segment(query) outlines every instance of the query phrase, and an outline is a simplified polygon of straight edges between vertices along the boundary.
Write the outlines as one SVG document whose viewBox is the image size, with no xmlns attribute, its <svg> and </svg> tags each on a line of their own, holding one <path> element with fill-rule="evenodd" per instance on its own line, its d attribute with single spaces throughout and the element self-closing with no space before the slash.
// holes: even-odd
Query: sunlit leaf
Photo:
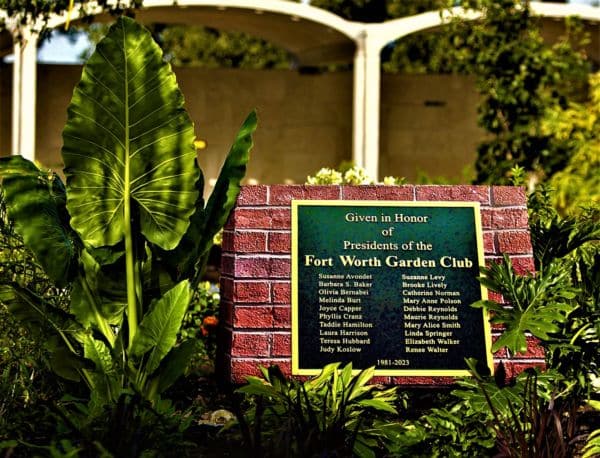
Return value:
<svg viewBox="0 0 600 458">
<path fill-rule="evenodd" d="M 131 19 L 121 16 L 98 46 L 84 68 L 82 77 L 74 92 L 63 134 L 64 145 L 62 151 L 67 179 L 68 199 L 67 203 L 72 225 L 86 243 L 94 247 L 111 246 L 123 240 L 130 220 L 138 221 L 139 229 L 146 239 L 164 249 L 173 249 L 186 231 L 198 195 L 195 185 L 198 178 L 193 126 L 183 106 L 183 98 L 169 65 L 163 61 L 161 52 L 148 31 Z"/>
</svg>

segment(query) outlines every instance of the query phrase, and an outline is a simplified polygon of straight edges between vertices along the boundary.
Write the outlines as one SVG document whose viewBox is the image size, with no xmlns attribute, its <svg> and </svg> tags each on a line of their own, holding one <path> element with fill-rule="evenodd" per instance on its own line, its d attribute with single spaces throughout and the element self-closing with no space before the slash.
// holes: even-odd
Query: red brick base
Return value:
<svg viewBox="0 0 600 458">
<path fill-rule="evenodd" d="M 290 281 L 291 259 L 291 199 L 433 201 L 475 201 L 481 204 L 484 245 L 486 263 L 501 259 L 503 253 L 508 254 L 519 274 L 535 270 L 529 232 L 525 191 L 521 188 L 502 186 L 333 186 L 273 185 L 272 186 L 243 186 L 234 210 L 225 228 L 222 247 L 221 322 L 217 365 L 222 378 L 233 383 L 244 383 L 246 375 L 259 375 L 259 365 L 278 364 L 287 375 L 291 372 L 291 285 Z M 535 340 L 531 338 L 528 353 L 524 355 L 510 355 L 505 349 L 494 355 L 494 363 L 504 365 L 507 374 L 511 376 L 527 367 L 544 365 L 544 352 Z M 408 385 L 435 385 L 451 383 L 452 379 L 433 377 L 378 377 L 378 382 Z M 499 330 L 494 327 L 493 338 L 497 338 Z"/>
</svg>

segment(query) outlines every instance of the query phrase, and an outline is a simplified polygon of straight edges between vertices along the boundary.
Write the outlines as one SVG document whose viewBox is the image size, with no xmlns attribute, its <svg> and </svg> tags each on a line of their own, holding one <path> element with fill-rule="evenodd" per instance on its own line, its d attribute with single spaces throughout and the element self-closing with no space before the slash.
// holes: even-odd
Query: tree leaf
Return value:
<svg viewBox="0 0 600 458">
<path fill-rule="evenodd" d="M 81 370 L 88 368 L 87 360 L 69 350 L 56 336 L 54 336 L 46 341 L 45 346 L 49 351 L 49 361 L 50 367 L 55 374 L 67 380 L 77 382 L 81 381 Z"/>
<path fill-rule="evenodd" d="M 212 193 L 205 209 L 202 194 L 203 180 L 198 180 L 197 187 L 200 193 L 196 205 L 196 209 L 190 220 L 190 226 L 176 249 L 168 252 L 157 250 L 161 264 L 168 270 L 173 278 L 177 281 L 187 278 L 196 279 L 192 284 L 193 289 L 199 279 L 203 268 L 206 263 L 214 237 L 225 224 L 236 201 L 240 188 L 240 183 L 246 173 L 246 166 L 249 159 L 249 152 L 252 147 L 252 135 L 256 129 L 257 123 L 256 113 L 252 111 L 246 119 L 239 131 L 222 168 Z"/>
<path fill-rule="evenodd" d="M 510 301 L 511 309 L 492 301 L 480 301 L 473 304 L 474 308 L 484 306 L 495 313 L 491 322 L 504 324 L 506 329 L 492 347 L 492 351 L 497 351 L 505 346 L 513 352 L 524 353 L 527 351 L 526 331 L 543 340 L 550 339 L 550 334 L 560 331 L 559 323 L 564 323 L 569 315 L 577 306 L 572 300 L 577 290 L 570 285 L 568 269 L 561 268 L 559 264 L 550 263 L 536 276 L 519 276 L 514 273 L 510 259 L 505 255 L 503 263 L 497 264 L 492 263 L 489 268 L 482 268 L 485 277 L 480 277 L 479 281 L 500 294 Z"/>
<path fill-rule="evenodd" d="M 10 312 L 19 320 L 23 322 L 26 326 L 31 327 L 34 331 L 41 327 L 60 335 L 65 339 L 69 336 L 73 337 L 77 340 L 80 340 L 83 329 L 73 318 L 73 316 L 59 308 L 53 306 L 40 297 L 28 290 L 16 284 L 5 284 L 0 286 L 0 302 L 6 304 Z"/>
<path fill-rule="evenodd" d="M 171 386 L 185 371 L 193 355 L 197 349 L 195 340 L 187 340 L 177 347 L 173 348 L 162 361 L 159 367 L 157 379 L 157 393 L 159 394 Z"/>
<path fill-rule="evenodd" d="M 177 336 L 182 320 L 191 298 L 191 291 L 188 281 L 182 281 L 170 290 L 154 304 L 153 308 L 145 315 L 135 336 L 131 349 L 131 355 L 138 358 L 148 352 L 145 368 L 146 374 L 152 374 L 158 367 L 161 361 L 169 352 L 176 342 Z"/>
<path fill-rule="evenodd" d="M 357 402 L 362 406 L 371 407 L 377 410 L 383 411 L 395 414 L 397 414 L 397 410 L 389 403 L 379 399 L 364 399 Z"/>
<path fill-rule="evenodd" d="M 214 237 L 224 226 L 235 203 L 240 190 L 240 184 L 246 173 L 246 168 L 250 155 L 250 151 L 253 145 L 252 135 L 257 128 L 257 119 L 256 112 L 252 111 L 247 117 L 239 131 L 222 168 L 214 188 L 208 200 L 204 214 L 204 225 L 201 232 L 201 239 L 197 250 L 194 254 L 194 261 L 197 267 L 196 276 L 197 280 L 206 262 Z"/>
<path fill-rule="evenodd" d="M 22 322 L 37 338 L 45 337 L 45 346 L 50 354 L 49 359 L 50 368 L 60 377 L 73 381 L 80 381 L 81 371 L 86 368 L 86 360 L 80 356 L 75 348 L 75 341 L 81 342 L 85 335 L 83 330 L 73 317 L 61 309 L 53 306 L 40 297 L 28 290 L 16 284 L 5 284 L 0 286 L 0 302 L 6 305 L 15 318 Z M 43 334 L 37 335 L 42 329 L 51 334 L 48 336 Z"/>
<path fill-rule="evenodd" d="M 348 400 L 352 400 L 361 396 L 366 392 L 371 391 L 374 387 L 374 385 L 366 386 L 368 382 L 374 375 L 375 368 L 376 367 L 372 366 L 361 371 L 353 380 L 353 384 L 350 392 L 348 396 Z"/>
<path fill-rule="evenodd" d="M 69 107 L 67 123 L 63 132 L 64 145 L 62 150 L 68 191 L 67 207 L 72 217 L 71 225 L 91 247 L 112 246 L 124 239 L 128 217 L 132 218 L 148 241 L 168 250 L 175 247 L 186 230 L 198 195 L 195 185 L 198 178 L 193 126 L 183 106 L 183 97 L 177 86 L 174 75 L 148 31 L 131 19 L 121 16 L 100 43 L 86 65 Z"/>
<path fill-rule="evenodd" d="M 73 284 L 71 295 L 70 310 L 85 327 L 94 324 L 98 327 L 110 324 L 120 327 L 127 301 L 125 287 L 122 280 L 125 275 L 123 266 L 113 264 L 106 266 L 101 266 L 87 250 L 82 250 L 80 254 L 81 274 Z M 106 323 L 99 323 L 100 319 Z"/>
<path fill-rule="evenodd" d="M 65 285 L 74 274 L 77 264 L 77 236 L 70 228 L 68 215 L 65 208 L 66 200 L 64 185 L 56 174 L 41 171 L 31 162 L 18 155 L 0 159 L 0 175 L 3 179 L 2 185 L 9 218 L 14 221 L 16 232 L 23 237 L 24 243 L 32 252 L 49 277 L 59 286 Z"/>
<path fill-rule="evenodd" d="M 193 277 L 195 265 L 198 261 L 198 252 L 205 224 L 205 219 L 204 200 L 203 195 L 204 179 L 201 171 L 196 186 L 198 193 L 198 197 L 195 206 L 195 210 L 190 219 L 190 224 L 186 232 L 175 249 L 168 251 L 163 250 L 153 245 L 153 258 L 159 262 L 153 262 L 152 267 L 160 275 L 164 270 L 168 273 L 172 280 L 172 282 L 176 282 Z"/>
<path fill-rule="evenodd" d="M 114 365 L 113 359 L 109 349 L 104 342 L 96 339 L 88 332 L 83 341 L 84 353 L 84 357 L 90 360 L 95 364 L 95 368 L 89 374 L 89 379 L 92 385 L 90 392 L 92 397 L 92 404 L 96 406 L 101 406 L 117 400 L 120 386 L 118 375 Z"/>
</svg>

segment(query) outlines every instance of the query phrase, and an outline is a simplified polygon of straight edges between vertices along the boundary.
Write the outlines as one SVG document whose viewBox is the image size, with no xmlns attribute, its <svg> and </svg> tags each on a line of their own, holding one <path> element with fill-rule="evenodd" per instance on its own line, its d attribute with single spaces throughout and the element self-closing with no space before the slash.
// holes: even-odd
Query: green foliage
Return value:
<svg viewBox="0 0 600 458">
<path fill-rule="evenodd" d="M 95 415 L 83 401 L 66 395 L 53 412 L 57 427 L 52 443 L 48 446 L 38 446 L 33 448 L 48 451 L 51 457 L 54 448 L 61 452 L 58 456 L 65 456 L 71 449 L 78 448 L 73 456 L 107 457 L 157 457 L 178 455 L 187 456 L 194 444 L 186 441 L 184 433 L 190 426 L 192 419 L 175 410 L 171 402 L 165 399 L 153 404 L 134 393 L 122 393 L 114 406 L 103 407 L 101 415 Z"/>
<path fill-rule="evenodd" d="M 486 412 L 488 417 L 487 423 L 494 428 L 497 439 L 497 446 L 500 456 L 513 457 L 571 457 L 575 451 L 574 442 L 577 404 L 569 397 L 573 384 L 567 381 L 558 373 L 550 369 L 540 374 L 539 370 L 529 369 L 519 375 L 510 387 L 482 377 L 475 371 L 475 361 L 468 362 L 474 378 L 459 380 L 460 389 L 453 391 L 454 395 L 464 400 L 468 412 Z"/>
<path fill-rule="evenodd" d="M 313 0 L 309 3 L 313 6 L 325 9 L 346 19 L 363 22 L 380 22 L 389 19 L 413 15 L 435 10 L 447 6 L 447 2 L 442 0 L 422 0 L 414 1 L 392 0 L 383 1 L 381 0 Z"/>
<path fill-rule="evenodd" d="M 201 282 L 194 292 L 189 306 L 183 319 L 179 337 L 180 341 L 193 340 L 196 344 L 196 349 L 190 365 L 191 370 L 199 369 L 202 372 L 212 372 L 214 368 L 213 364 L 216 356 L 217 332 L 220 299 L 220 295 L 216 285 L 206 282 Z"/>
<path fill-rule="evenodd" d="M 96 50 L 85 66 L 80 83 L 76 87 L 69 107 L 67 123 L 63 131 L 64 142 L 62 152 L 69 189 L 67 207 L 71 218 L 70 223 L 85 244 L 95 248 L 115 245 L 123 241 L 127 246 L 130 229 L 128 219 L 132 217 L 132 205 L 138 213 L 139 230 L 149 242 L 167 250 L 175 247 L 187 228 L 198 194 L 194 187 L 199 174 L 195 160 L 193 125 L 183 106 L 183 99 L 170 68 L 162 59 L 161 53 L 148 32 L 141 34 L 141 28 L 133 22 L 121 20 L 97 46 Z"/>
<path fill-rule="evenodd" d="M 563 457 L 574 456 L 578 450 L 576 445 L 584 400 L 588 397 L 597 397 L 596 382 L 600 365 L 598 350 L 600 323 L 599 303 L 600 293 L 600 254 L 598 250 L 598 212 L 592 209 L 582 215 L 562 218 L 551 205 L 551 194 L 546 187 L 540 187 L 529 199 L 530 220 L 537 274 L 520 276 L 514 273 L 508 256 L 502 262 L 482 269 L 481 283 L 504 296 L 507 304 L 481 300 L 473 306 L 486 307 L 492 312 L 492 323 L 504 323 L 505 329 L 493 346 L 493 352 L 505 346 L 512 353 L 527 351 L 527 335 L 536 336 L 545 350 L 547 369 L 543 372 L 531 369 L 519 375 L 513 383 L 506 385 L 506 375 L 501 366 L 494 379 L 480 376 L 475 369 L 475 361 L 469 362 L 474 377 L 459 380 L 460 388 L 452 393 L 461 402 L 448 408 L 434 410 L 424 418 L 453 426 L 453 407 L 467 418 L 484 415 L 479 420 L 493 430 L 500 456 Z M 525 178 L 524 168 L 513 168 L 513 180 L 519 185 Z M 428 437 L 443 437 L 443 430 L 428 429 Z"/>
<path fill-rule="evenodd" d="M 439 31 L 413 34 L 404 37 L 387 46 L 382 52 L 382 70 L 389 73 L 448 73 L 454 71 L 455 67 L 452 57 L 447 51 L 451 37 L 446 28 Z M 381 22 L 397 18 L 415 15 L 427 12 L 434 12 L 448 6 L 448 2 L 443 0 L 427 0 L 411 1 L 393 0 L 384 2 L 379 0 L 312 0 L 310 4 L 330 11 L 346 19 L 363 22 Z"/>
<path fill-rule="evenodd" d="M 484 300 L 475 302 L 472 306 L 479 308 L 483 307 L 492 312 L 491 322 L 497 324 L 503 324 L 505 329 L 500 337 L 492 346 L 493 353 L 506 346 L 512 352 L 523 353 L 527 352 L 526 331 L 543 340 L 549 340 L 549 334 L 558 332 L 560 328 L 558 324 L 566 322 L 569 314 L 576 308 L 572 301 L 576 296 L 576 291 L 569 286 L 569 273 L 556 264 L 552 264 L 537 276 L 529 275 L 521 276 L 514 273 L 510 258 L 505 254 L 503 263 L 492 263 L 489 268 L 481 267 L 482 275 L 478 280 L 487 288 L 502 294 L 504 298 L 512 307 L 506 309 L 503 304 L 493 301 Z"/>
<path fill-rule="evenodd" d="M 182 339 L 193 338 L 197 338 L 209 332 L 209 329 L 201 330 L 206 326 L 204 322 L 206 318 L 218 316 L 220 300 L 220 295 L 216 285 L 206 282 L 201 282 L 194 293 L 191 303 L 184 317 L 181 332 Z"/>
<path fill-rule="evenodd" d="M 576 380 L 580 388 L 585 395 L 592 389 L 590 377 L 598 377 L 600 369 L 600 359 L 598 350 L 600 327 L 600 211 L 596 208 L 590 208 L 578 215 L 560 216 L 552 206 L 553 195 L 547 187 L 541 186 L 530 196 L 529 201 L 531 234 L 537 268 L 543 272 L 550 264 L 567 273 L 568 286 L 578 292 L 572 302 L 577 306 L 569 316 L 569 320 L 562 324 L 559 331 L 553 334 L 544 342 L 547 360 L 550 366 L 555 368 L 571 380 Z"/>
<path fill-rule="evenodd" d="M 582 47 L 586 40 L 581 36 L 579 24 L 572 20 L 567 21 L 567 35 L 553 45 L 545 44 L 540 33 L 538 21 L 531 13 L 528 3 L 517 0 L 491 1 L 487 0 L 463 1 L 463 6 L 480 10 L 483 14 L 483 20 L 468 23 L 457 18 L 450 26 L 453 46 L 449 50 L 455 63 L 455 69 L 473 74 L 483 99 L 479 109 L 479 124 L 490 134 L 490 138 L 478 146 L 477 181 L 491 183 L 507 183 L 509 171 L 515 164 L 519 164 L 538 176 L 550 176 L 565 165 L 567 157 L 554 148 L 550 136 L 541 128 L 541 120 L 546 109 L 557 102 L 563 106 L 567 99 L 578 93 L 585 83 L 588 67 Z"/>
<path fill-rule="evenodd" d="M 600 429 L 593 432 L 589 435 L 588 440 L 583 450 L 582 458 L 592 458 L 596 457 L 600 455 Z"/>
<path fill-rule="evenodd" d="M 126 9 L 134 9 L 140 7 L 144 0 L 72 0 L 38 0 L 34 1 L 28 0 L 0 0 L 0 9 L 6 11 L 7 16 L 15 20 L 19 27 L 29 27 L 34 26 L 38 31 L 45 32 L 48 20 L 52 14 L 56 14 L 60 15 L 71 10 L 71 8 L 80 7 L 84 16 L 91 14 L 95 9 L 99 8 L 112 14 L 121 14 Z M 0 26 L 3 28 L 6 26 L 3 22 Z"/>
<path fill-rule="evenodd" d="M 44 365 L 47 355 L 44 339 L 44 334 L 39 334 L 35 337 L 20 325 L 8 311 L 4 305 L 0 305 L 0 320 L 2 327 L 0 334 L 0 441 L 8 439 L 21 440 L 32 436 L 45 437 L 52 428 L 52 420 L 49 416 L 44 405 L 48 400 L 57 396 L 62 388 L 60 383 Z M 10 447 L 16 447 L 19 443 L 15 443 Z"/>
<path fill-rule="evenodd" d="M 398 40 L 388 47 L 382 52 L 382 68 L 384 72 L 389 73 L 421 74 L 432 73 L 451 73 L 454 69 L 454 64 L 451 55 L 447 52 L 449 35 L 444 29 L 441 32 L 433 33 L 429 31 L 426 33 L 412 34 Z"/>
<path fill-rule="evenodd" d="M 523 352 L 527 349 L 526 332 L 538 337 L 546 351 L 547 365 L 576 386 L 573 396 L 587 396 L 594 391 L 593 381 L 600 373 L 600 360 L 598 349 L 600 322 L 600 224 L 598 209 L 591 208 L 578 216 L 561 217 L 552 206 L 552 193 L 542 185 L 529 199 L 531 235 L 537 271 L 536 275 L 519 276 L 514 274 L 509 259 L 505 257 L 504 263 L 481 269 L 484 276 L 479 280 L 488 288 L 501 294 L 510 306 L 490 301 L 481 301 L 473 305 L 477 307 L 485 306 L 493 312 L 492 322 L 505 324 L 506 329 L 493 346 L 493 351 L 505 346 L 513 352 Z"/>
<path fill-rule="evenodd" d="M 252 35 L 241 32 L 228 31 L 199 26 L 188 26 L 155 24 L 150 26 L 152 34 L 164 53 L 165 60 L 174 66 L 209 68 L 238 68 L 258 70 L 265 69 L 290 69 L 294 61 L 293 56 L 286 50 L 274 44 Z M 94 45 L 100 41 L 107 31 L 107 25 L 95 23 L 82 29 Z M 87 58 L 94 51 L 92 47 L 82 53 L 82 58 Z"/>
<path fill-rule="evenodd" d="M 548 185 L 557 190 L 553 196 L 553 203 L 560 213 L 565 214 L 579 213 L 584 206 L 598 206 L 600 202 L 600 73 L 596 73 L 589 76 L 589 96 L 587 101 L 582 103 L 576 103 L 571 100 L 566 108 L 556 104 L 547 111 L 542 122 L 542 132 L 550 136 L 557 149 L 564 151 L 568 158 L 566 165 L 563 169 L 555 173 L 548 181 Z"/>
<path fill-rule="evenodd" d="M 386 2 L 381 0 L 312 0 L 310 4 L 313 6 L 325 9 L 346 19 L 354 21 L 367 22 L 381 22 L 389 17 L 386 6 Z"/>
<path fill-rule="evenodd" d="M 207 68 L 235 68 L 258 69 L 289 69 L 292 61 L 292 56 L 285 50 L 261 39 L 244 33 L 224 31 L 203 27 L 168 26 L 160 31 L 159 35 L 161 47 L 165 50 L 166 59 L 174 66 L 191 66 Z"/>
<path fill-rule="evenodd" d="M 374 457 L 377 450 L 391 447 L 404 430 L 401 424 L 372 418 L 371 413 L 382 413 L 397 414 L 394 403 L 398 398 L 394 388 L 381 391 L 374 385 L 367 384 L 373 375 L 374 368 L 364 370 L 356 375 L 352 375 L 352 365 L 348 364 L 340 371 L 338 363 L 326 365 L 319 375 L 303 383 L 285 377 L 276 365 L 268 369 L 261 368 L 264 379 L 248 376 L 248 384 L 236 390 L 252 400 L 252 407 L 245 412 L 238 414 L 238 423 L 246 444 L 256 457 L 265 452 L 271 456 L 320 456 L 333 453 L 339 456 L 349 456 L 353 453 L 360 457 Z"/>
<path fill-rule="evenodd" d="M 484 276 L 480 280 L 486 287 L 501 294 L 511 307 L 493 301 L 481 301 L 473 305 L 477 307 L 486 307 L 493 312 L 492 322 L 505 324 L 506 329 L 492 347 L 494 351 L 504 346 L 513 352 L 523 352 L 527 350 L 526 332 L 540 339 L 545 351 L 548 366 L 576 385 L 579 395 L 587 395 L 593 390 L 592 381 L 600 372 L 600 358 L 597 350 L 599 341 L 600 321 L 600 225 L 597 209 L 590 209 L 578 216 L 561 217 L 552 206 L 552 193 L 543 185 L 529 198 L 531 235 L 537 271 L 537 275 L 515 276 L 509 259 L 505 256 L 504 263 L 481 269 Z"/>
<path fill-rule="evenodd" d="M 549 264 L 554 260 L 562 260 L 569 268 L 573 261 L 572 254 L 577 255 L 578 250 L 584 247 L 593 248 L 592 242 L 600 240 L 600 209 L 591 207 L 577 215 L 560 216 L 553 205 L 555 191 L 551 191 L 547 186 L 543 185 L 537 188 L 535 192 L 530 195 L 528 203 L 531 237 L 537 269 L 541 269 Z"/>
<path fill-rule="evenodd" d="M 60 392 L 61 385 L 44 364 L 48 359 L 49 334 L 42 329 L 26 330 L 4 304 L 0 303 L 0 389 L 0 441 L 9 438 L 22 440 L 35 433 L 39 437 L 46 435 L 53 425 L 44 404 Z M 22 238 L 17 235 L 6 214 L 4 196 L 0 194 L 0 284 L 14 282 L 23 285 L 54 304 L 58 309 L 65 309 L 68 305 L 68 291 L 57 289 L 43 272 L 30 251 L 25 248 Z M 11 441 L 5 443 L 7 449 L 16 447 L 19 442 Z"/>
<path fill-rule="evenodd" d="M 489 423 L 489 418 L 486 411 L 471 409 L 467 400 L 457 401 L 455 397 L 450 406 L 434 408 L 420 418 L 418 424 L 422 425 L 423 433 L 423 440 L 413 447 L 407 450 L 404 456 L 411 457 L 437 457 L 441 458 L 445 457 L 460 458 L 466 456 L 491 457 L 496 440 L 495 434 L 492 427 Z"/>
<path fill-rule="evenodd" d="M 93 53 L 75 90 L 63 134 L 66 189 L 57 175 L 46 173 L 19 156 L 1 159 L 0 166 L 9 217 L 15 221 L 15 228 L 54 283 L 72 288 L 68 308 L 59 307 L 55 300 L 13 277 L 0 286 L 0 301 L 8 306 L 12 313 L 33 331 L 42 329 L 50 335 L 46 346 L 50 353 L 50 366 L 58 375 L 72 381 L 83 381 L 89 390 L 90 400 L 80 421 L 70 421 L 71 429 L 88 432 L 94 422 L 106 420 L 105 409 L 126 418 L 139 406 L 155 409 L 153 415 L 163 415 L 160 395 L 184 372 L 196 346 L 190 341 L 176 344 L 181 324 L 204 267 L 215 234 L 221 229 L 236 199 L 249 155 L 256 118 L 254 113 L 249 116 L 234 143 L 206 207 L 201 194 L 203 179 L 196 165 L 193 129 L 169 65 L 162 61 L 162 53 L 145 29 L 127 17 L 121 17 Z M 145 429 L 145 413 L 138 418 Z M 116 453 L 110 441 L 104 445 Z"/>
</svg>

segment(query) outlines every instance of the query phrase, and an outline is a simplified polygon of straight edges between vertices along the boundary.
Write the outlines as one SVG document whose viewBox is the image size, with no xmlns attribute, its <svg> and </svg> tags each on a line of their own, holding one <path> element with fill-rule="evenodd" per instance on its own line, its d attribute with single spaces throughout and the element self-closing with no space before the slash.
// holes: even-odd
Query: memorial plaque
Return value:
<svg viewBox="0 0 600 458">
<path fill-rule="evenodd" d="M 472 356 L 493 370 L 489 323 L 484 311 L 470 307 L 471 303 L 486 297 L 486 292 L 476 279 L 483 261 L 483 248 L 479 204 L 472 202 L 381 202 L 359 201 L 292 201 L 292 373 L 302 375 L 313 375 L 330 362 L 351 362 L 357 370 L 375 365 L 377 375 L 413 376 L 469 376 L 464 359 Z"/>
</svg>

